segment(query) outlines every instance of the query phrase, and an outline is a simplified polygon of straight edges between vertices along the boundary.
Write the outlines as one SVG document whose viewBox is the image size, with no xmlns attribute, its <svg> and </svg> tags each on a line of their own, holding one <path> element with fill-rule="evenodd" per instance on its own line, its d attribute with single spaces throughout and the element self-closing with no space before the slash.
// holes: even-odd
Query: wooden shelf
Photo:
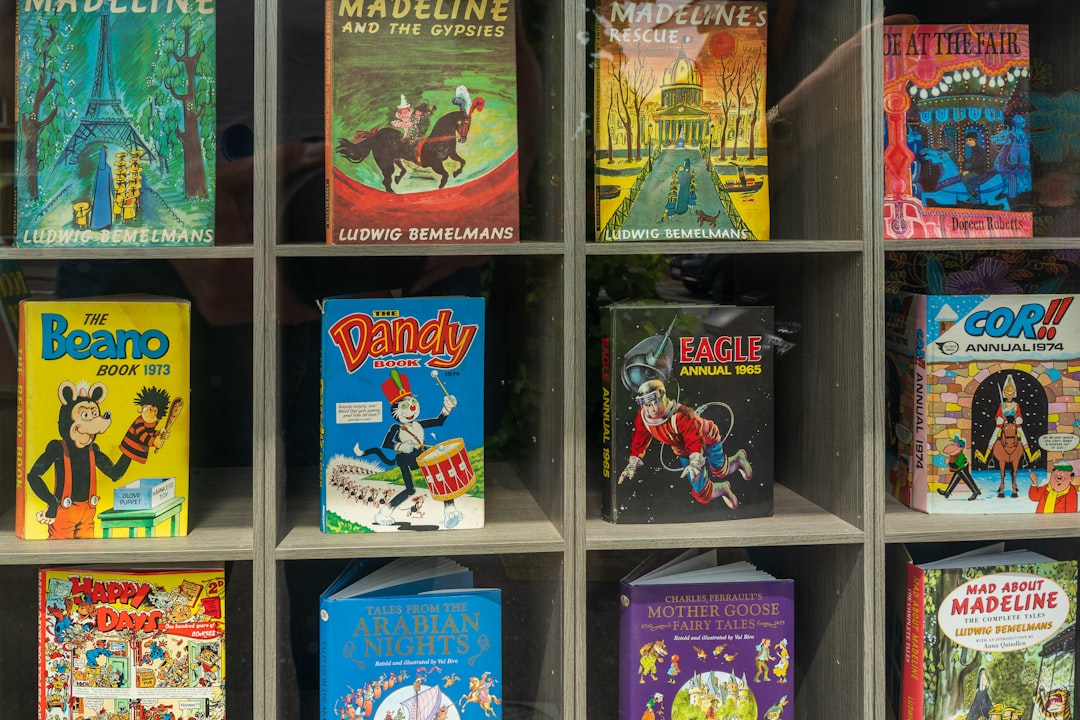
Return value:
<svg viewBox="0 0 1080 720">
<path fill-rule="evenodd" d="M 1071 538 L 1080 537 L 1080 525 L 1075 514 L 982 514 L 962 515 L 928 514 L 909 509 L 890 495 L 885 502 L 885 539 L 886 543 L 934 542 L 1052 538 Z"/>
</svg>

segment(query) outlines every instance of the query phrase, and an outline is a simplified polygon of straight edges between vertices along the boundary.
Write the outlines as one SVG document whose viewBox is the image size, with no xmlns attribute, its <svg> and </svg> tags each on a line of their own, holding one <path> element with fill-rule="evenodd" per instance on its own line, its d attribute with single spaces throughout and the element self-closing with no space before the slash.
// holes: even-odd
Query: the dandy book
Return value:
<svg viewBox="0 0 1080 720">
<path fill-rule="evenodd" d="M 346 718 L 407 718 L 411 720 L 466 720 L 501 717 L 502 675 L 501 598 L 499 589 L 473 589 L 472 571 L 444 557 L 356 561 L 320 596 L 321 692 L 320 719 L 327 720 Z"/>
<path fill-rule="evenodd" d="M 519 241 L 519 195 L 515 34 L 515 4 L 509 0 L 452 0 L 380 2 L 336 0 L 326 3 L 326 107 L 327 241 L 332 244 L 391 243 L 482 243 Z"/>
<path fill-rule="evenodd" d="M 717 565 L 717 552 L 688 550 L 675 556 L 652 556 L 622 580 L 620 588 L 619 720 L 674 718 L 747 718 L 771 720 L 794 717 L 793 666 L 795 658 L 794 583 L 790 580 L 779 580 L 746 562 Z"/>
<path fill-rule="evenodd" d="M 357 532 L 475 528 L 485 525 L 483 407 L 484 299 L 468 297 L 367 299 L 338 297 L 323 301 L 322 364 L 322 529 L 326 532 Z"/>
<path fill-rule="evenodd" d="M 690 3 L 662 1 L 645 3 L 599 0 L 596 6 L 593 109 L 596 240 L 604 242 L 711 239 L 768 240 L 770 227 L 766 105 L 766 45 L 768 21 L 766 3 L 699 0 Z"/>
<path fill-rule="evenodd" d="M 965 25 L 898 25 L 887 27 L 884 35 L 885 183 L 885 237 L 890 239 L 941 238 L 1028 237 L 1032 236 L 1032 178 L 1028 120 L 1030 81 L 1029 37 L 1027 25 L 969 24 Z"/>
<path fill-rule="evenodd" d="M 207 0 L 164 0 L 142 3 L 88 2 L 69 0 L 21 0 L 17 3 L 16 244 L 23 246 L 164 246 L 213 244 L 215 231 L 216 83 L 216 6 Z"/>
<path fill-rule="evenodd" d="M 171 718 L 187 720 L 225 720 L 225 586 L 223 569 L 126 570 L 97 567 L 71 568 L 42 568 L 39 572 L 39 605 L 38 720 L 77 720 L 93 718 Z"/>
<path fill-rule="evenodd" d="M 601 365 L 603 389 L 603 474 L 602 511 L 605 519 L 618 523 L 689 522 L 764 516 L 772 513 L 774 457 L 772 308 L 640 302 L 627 302 L 610 305 L 602 314 Z"/>
<path fill-rule="evenodd" d="M 1080 381 L 1075 374 L 1080 361 L 1080 329 L 1072 295 L 1010 295 L 934 296 L 898 294 L 886 298 L 887 464 L 893 494 L 913 508 L 927 512 L 960 513 L 1039 513 L 1076 512 L 1080 435 L 1075 428 L 1080 414 Z"/>
<path fill-rule="evenodd" d="M 16 535 L 28 539 L 183 535 L 187 533 L 189 485 L 190 306 L 186 300 L 140 296 L 53 301 L 25 301 L 20 303 L 16 526 Z"/>
</svg>

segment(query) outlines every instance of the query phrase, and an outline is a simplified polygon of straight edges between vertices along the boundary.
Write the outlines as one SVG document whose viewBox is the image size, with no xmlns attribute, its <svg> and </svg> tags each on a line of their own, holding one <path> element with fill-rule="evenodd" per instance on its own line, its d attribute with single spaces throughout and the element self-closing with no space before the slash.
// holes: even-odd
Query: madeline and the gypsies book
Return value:
<svg viewBox="0 0 1080 720">
<path fill-rule="evenodd" d="M 332 244 L 517 242 L 519 238 L 519 200 L 515 26 L 515 3 L 510 0 L 394 0 L 327 0 L 326 5 L 326 109 L 327 241 Z"/>
<path fill-rule="evenodd" d="M 473 589 L 472 571 L 443 557 L 355 561 L 320 597 L 321 701 L 320 720 L 355 718 L 373 720 L 468 720 L 500 717 L 502 669 L 501 596 L 499 589 Z"/>
<path fill-rule="evenodd" d="M 18 0 L 16 159 L 16 244 L 22 246 L 135 246 L 212 245 L 214 240 L 216 129 L 216 23 L 214 3 L 203 0 L 162 0 L 125 4 L 86 0 Z"/>
<path fill-rule="evenodd" d="M 225 720 L 225 586 L 223 569 L 215 568 L 138 571 L 87 566 L 83 568 L 43 568 L 39 570 L 39 615 L 38 720 L 140 719 Z"/>
<path fill-rule="evenodd" d="M 322 342 L 322 432 L 321 465 L 322 531 L 334 533 L 475 528 L 484 526 L 484 299 L 463 297 L 366 299 L 340 297 L 324 299 Z"/>
<path fill-rule="evenodd" d="M 1072 295 L 923 295 L 903 293 L 886 297 L 886 465 L 892 495 L 912 508 L 930 513 L 1076 513 L 1080 465 L 1080 326 Z"/>
<path fill-rule="evenodd" d="M 709 239 L 768 240 L 770 231 L 766 114 L 765 110 L 767 14 L 766 4 L 715 0 L 636 2 L 599 0 L 596 9 L 596 54 L 594 58 L 594 159 L 596 237 L 598 241 Z"/>
<path fill-rule="evenodd" d="M 619 720 L 679 720 L 700 719 L 779 720 L 795 717 L 793 709 L 794 607 L 794 583 L 790 580 L 780 580 L 744 561 L 718 566 L 716 551 L 687 550 L 676 556 L 652 555 L 622 580 L 620 593 Z"/>
<path fill-rule="evenodd" d="M 120 297 L 53 301 L 25 301 L 20 304 L 17 419 L 16 534 L 25 539 L 54 539 L 99 537 L 174 536 L 187 534 L 188 514 L 190 411 L 185 407 L 190 393 L 190 308 L 187 300 L 168 298 L 136 299 Z"/>
<path fill-rule="evenodd" d="M 901 695 L 898 716 L 901 720 L 952 720 L 959 718 L 998 720 L 1063 720 L 1073 717 L 1074 698 L 1077 562 L 1056 560 L 1025 550 L 993 553 L 986 549 L 931 563 L 907 565 Z"/>
<path fill-rule="evenodd" d="M 942 238 L 1030 237 L 1032 233 L 1031 195 L 1032 179 L 1028 129 L 1030 70 L 1028 29 L 1026 25 L 900 25 L 887 27 L 884 36 L 885 183 L 884 222 L 886 239 Z"/>
</svg>

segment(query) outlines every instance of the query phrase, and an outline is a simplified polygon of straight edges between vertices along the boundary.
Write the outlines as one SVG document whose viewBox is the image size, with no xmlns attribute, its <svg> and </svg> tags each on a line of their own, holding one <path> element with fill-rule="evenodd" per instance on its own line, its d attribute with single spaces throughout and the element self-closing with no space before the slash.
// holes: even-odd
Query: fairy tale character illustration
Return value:
<svg viewBox="0 0 1080 720">
<path fill-rule="evenodd" d="M 773 668 L 772 672 L 777 678 L 779 683 L 786 683 L 790 662 L 790 655 L 787 646 L 787 638 L 782 638 L 775 648 L 777 661 Z"/>
<path fill-rule="evenodd" d="M 775 659 L 770 652 L 772 644 L 770 638 L 764 638 L 754 647 L 757 652 L 755 657 L 756 667 L 756 671 L 754 679 L 755 682 L 771 682 L 769 675 L 769 669 L 767 663 Z"/>
<path fill-rule="evenodd" d="M 787 696 L 785 695 L 775 704 L 768 709 L 762 717 L 766 720 L 781 720 L 783 709 L 788 703 Z"/>
<path fill-rule="evenodd" d="M 656 670 L 657 663 L 662 661 L 664 657 L 668 655 L 665 644 L 665 640 L 661 639 L 656 641 L 650 642 L 642 646 L 639 651 L 640 658 L 638 674 L 640 684 L 644 684 L 646 676 L 650 677 L 653 681 L 657 679 Z"/>
<path fill-rule="evenodd" d="M 658 720 L 664 717 L 663 706 L 663 695 L 657 691 L 646 703 L 646 707 L 642 716 L 642 720 Z"/>
<path fill-rule="evenodd" d="M 679 661 L 680 656 L 674 653 L 670 658 L 669 666 L 667 671 L 669 684 L 676 684 L 677 682 L 676 678 L 680 671 Z"/>
</svg>

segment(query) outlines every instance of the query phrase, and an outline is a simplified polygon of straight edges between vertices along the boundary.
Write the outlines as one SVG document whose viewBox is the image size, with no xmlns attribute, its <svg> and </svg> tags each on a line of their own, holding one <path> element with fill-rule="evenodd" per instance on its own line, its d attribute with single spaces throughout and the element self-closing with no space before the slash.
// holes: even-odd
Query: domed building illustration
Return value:
<svg viewBox="0 0 1080 720">
<path fill-rule="evenodd" d="M 652 121 L 658 132 L 658 139 L 662 146 L 679 145 L 700 145 L 707 139 L 711 130 L 711 117 L 703 108 L 703 94 L 701 74 L 698 63 L 687 57 L 684 49 L 680 47 L 677 57 L 663 72 L 660 109 L 652 114 Z"/>
</svg>

